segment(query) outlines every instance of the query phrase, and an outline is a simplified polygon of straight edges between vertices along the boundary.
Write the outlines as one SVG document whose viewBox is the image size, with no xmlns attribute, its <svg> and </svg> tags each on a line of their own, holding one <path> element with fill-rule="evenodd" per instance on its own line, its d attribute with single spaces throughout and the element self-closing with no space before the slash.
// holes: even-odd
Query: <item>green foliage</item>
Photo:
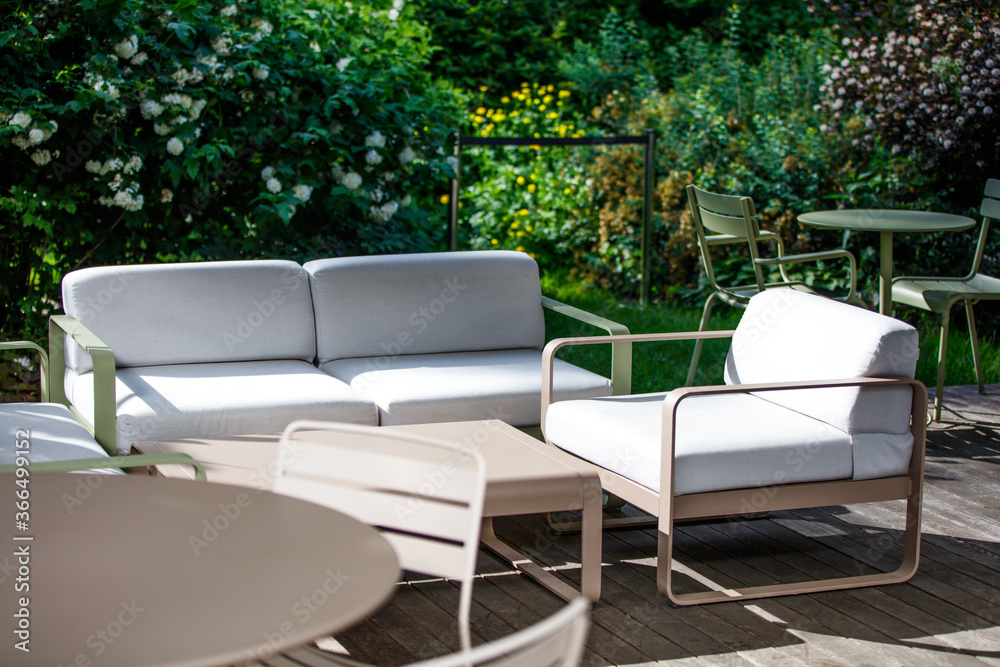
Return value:
<svg viewBox="0 0 1000 667">
<path fill-rule="evenodd" d="M 594 244 L 594 227 L 580 223 L 593 217 L 596 207 L 588 181 L 587 150 L 576 147 L 521 146 L 517 147 L 469 147 L 463 151 L 462 225 L 467 231 L 467 244 L 474 249 L 500 248 L 527 252 L 549 270 L 565 269 L 586 261 L 585 250 Z M 583 121 L 570 112 L 568 104 L 571 94 L 552 85 L 534 83 L 524 85 L 501 97 L 495 106 L 487 104 L 485 92 L 481 97 L 479 107 L 469 114 L 466 135 L 486 137 L 582 137 L 585 133 Z"/>
<path fill-rule="evenodd" d="M 57 298 L 62 273 L 86 264 L 273 256 L 301 259 L 317 255 L 438 248 L 443 241 L 443 212 L 437 201 L 453 170 L 444 157 L 458 107 L 453 91 L 431 83 L 425 67 L 430 48 L 423 27 L 398 17 L 388 4 L 277 0 L 193 1 L 90 0 L 76 3 L 5 3 L 0 44 L 0 153 L 6 167 L 0 179 L 0 241 L 4 245 L 3 328 L 42 336 L 41 323 Z"/>
</svg>

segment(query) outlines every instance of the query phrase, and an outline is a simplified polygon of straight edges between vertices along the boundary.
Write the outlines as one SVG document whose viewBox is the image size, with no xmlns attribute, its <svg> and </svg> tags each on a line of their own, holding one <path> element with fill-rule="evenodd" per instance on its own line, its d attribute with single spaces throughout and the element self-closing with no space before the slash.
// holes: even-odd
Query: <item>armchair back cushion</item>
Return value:
<svg viewBox="0 0 1000 667">
<path fill-rule="evenodd" d="M 853 306 L 786 289 L 775 289 L 759 294 L 752 299 L 734 335 L 726 364 L 725 379 L 729 385 L 793 381 L 832 380 L 854 377 L 914 377 L 919 350 L 916 330 L 904 322 Z M 898 462 L 908 458 L 912 442 L 909 426 L 911 391 L 908 387 L 884 388 L 851 387 L 800 391 L 780 391 L 760 392 L 759 397 L 827 423 L 849 434 L 855 444 L 855 478 L 876 477 L 886 474 L 897 474 Z"/>
<path fill-rule="evenodd" d="M 544 342 L 544 320 L 537 263 L 526 254 L 508 251 L 480 252 L 473 251 L 401 255 L 333 258 L 310 261 L 303 266 L 309 275 L 315 309 L 318 359 L 320 366 L 334 360 L 370 357 L 393 358 L 404 355 L 532 348 L 540 349 Z"/>
<path fill-rule="evenodd" d="M 159 365 L 260 360 L 295 359 L 311 362 L 315 356 L 315 330 L 308 278 L 300 265 L 286 260 L 258 260 L 94 267 L 71 272 L 61 282 L 64 311 L 77 319 L 113 350 L 117 368 Z M 90 358 L 76 345 L 67 345 L 67 367 L 78 375 L 91 370 Z"/>
</svg>

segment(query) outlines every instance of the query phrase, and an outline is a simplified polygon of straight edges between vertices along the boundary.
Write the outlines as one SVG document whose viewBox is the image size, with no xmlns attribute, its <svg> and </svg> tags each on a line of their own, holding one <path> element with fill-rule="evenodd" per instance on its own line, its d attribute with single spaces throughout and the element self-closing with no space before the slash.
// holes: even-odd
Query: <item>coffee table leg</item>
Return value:
<svg viewBox="0 0 1000 667">
<path fill-rule="evenodd" d="M 886 315 L 891 316 L 893 310 L 891 285 L 893 272 L 893 231 L 880 231 L 880 294 L 879 313 Z"/>
<path fill-rule="evenodd" d="M 603 498 L 602 489 L 599 478 L 595 477 L 584 487 L 584 499 L 582 511 L 581 553 L 581 593 L 593 603 L 597 602 L 600 596 L 601 588 L 601 574 L 603 543 Z"/>
<path fill-rule="evenodd" d="M 527 556 L 514 549 L 497 537 L 494 530 L 492 518 L 487 517 L 482 520 L 481 539 L 483 545 L 514 567 L 566 601 L 570 601 L 581 596 L 579 592 L 533 561 Z"/>
</svg>

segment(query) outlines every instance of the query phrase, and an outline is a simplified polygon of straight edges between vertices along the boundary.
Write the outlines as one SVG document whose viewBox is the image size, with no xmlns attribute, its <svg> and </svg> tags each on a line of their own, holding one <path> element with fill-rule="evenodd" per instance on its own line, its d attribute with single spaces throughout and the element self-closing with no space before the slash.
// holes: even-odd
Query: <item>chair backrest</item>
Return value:
<svg viewBox="0 0 1000 667">
<path fill-rule="evenodd" d="M 463 251 L 332 258 L 310 261 L 303 265 L 309 276 L 316 316 L 318 364 L 340 359 L 374 357 L 391 358 L 401 355 L 526 348 L 541 348 L 544 344 L 544 320 L 538 264 L 525 253 L 506 251 Z"/>
<path fill-rule="evenodd" d="M 494 667 L 576 667 L 581 663 L 590 623 L 590 603 L 583 597 L 575 599 L 551 616 L 529 627 L 495 641 L 480 645 L 467 652 L 454 654 L 417 663 L 412 667 L 455 667 L 487 665 Z"/>
<path fill-rule="evenodd" d="M 847 379 L 857 377 L 914 377 L 919 351 L 916 329 L 902 321 L 817 295 L 786 289 L 764 291 L 751 298 L 733 337 L 725 369 L 725 381 L 730 384 L 740 384 Z M 775 391 L 760 393 L 762 398 L 828 423 L 850 434 L 907 434 L 909 429 L 912 394 L 909 387 L 853 388 Z"/>
<path fill-rule="evenodd" d="M 330 422 L 295 421 L 286 428 L 280 440 L 279 469 L 273 491 L 325 505 L 377 528 L 396 550 L 402 569 L 456 580 L 460 582 L 459 633 L 463 651 L 471 646 L 469 623 L 472 587 L 478 553 L 486 479 L 485 463 L 481 455 L 470 448 L 389 429 Z"/>
<path fill-rule="evenodd" d="M 764 278 L 762 269 L 755 261 L 758 257 L 756 240 L 760 234 L 753 200 L 749 197 L 717 194 L 703 190 L 694 185 L 686 186 L 689 206 L 694 224 L 702 260 L 710 286 L 714 289 L 719 289 L 711 259 L 710 246 L 721 241 L 746 241 L 750 252 L 750 257 L 758 290 L 764 290 Z"/>
<path fill-rule="evenodd" d="M 971 274 L 977 273 L 980 269 L 982 257 L 985 250 L 989 229 L 991 222 L 1000 220 L 1000 179 L 988 179 L 984 191 L 984 197 L 981 203 L 980 214 L 983 218 L 974 258 Z"/>
</svg>

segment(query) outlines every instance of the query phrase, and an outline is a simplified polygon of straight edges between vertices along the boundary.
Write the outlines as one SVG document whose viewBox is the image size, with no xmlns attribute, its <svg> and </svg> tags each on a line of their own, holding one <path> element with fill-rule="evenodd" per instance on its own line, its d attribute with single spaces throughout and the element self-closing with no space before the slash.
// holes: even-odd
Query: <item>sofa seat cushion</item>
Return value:
<svg viewBox="0 0 1000 667">
<path fill-rule="evenodd" d="M 851 479 L 854 472 L 851 437 L 839 429 L 751 394 L 729 394 L 706 397 L 692 397 L 682 402 L 678 410 L 674 477 L 675 495 L 806 482 Z M 553 403 L 549 408 L 544 429 L 547 441 L 597 465 L 617 473 L 655 491 L 660 491 L 663 409 L 666 392 Z"/>
<path fill-rule="evenodd" d="M 83 425 L 79 423 L 65 406 L 52 403 L 14 403 L 0 405 L 0 432 L 3 438 L 0 444 L 0 465 L 14 465 L 19 452 L 24 454 L 30 463 L 84 459 L 108 458 L 108 454 L 94 439 Z M 124 474 L 119 468 L 101 468 L 85 471 L 108 474 Z M 29 447 L 19 449 L 15 446 L 18 441 L 26 441 Z"/>
<path fill-rule="evenodd" d="M 118 452 L 127 454 L 133 442 L 190 437 L 279 433 L 292 421 L 298 419 L 330 420 L 377 426 L 378 414 L 374 405 L 350 387 L 302 360 L 269 361 L 152 366 L 121 369 L 116 373 L 116 435 Z M 71 399 L 83 414 L 92 414 L 94 405 L 92 372 L 76 377 L 71 388 Z"/>
<path fill-rule="evenodd" d="M 371 357 L 333 361 L 322 365 L 321 369 L 346 383 L 377 404 L 381 425 L 391 425 L 483 419 L 499 419 L 515 426 L 537 426 L 540 420 L 541 372 L 541 352 L 535 348 L 497 351 Z M 613 389 L 608 379 L 557 359 L 554 374 L 554 392 L 557 400 L 611 395 Z"/>
</svg>

